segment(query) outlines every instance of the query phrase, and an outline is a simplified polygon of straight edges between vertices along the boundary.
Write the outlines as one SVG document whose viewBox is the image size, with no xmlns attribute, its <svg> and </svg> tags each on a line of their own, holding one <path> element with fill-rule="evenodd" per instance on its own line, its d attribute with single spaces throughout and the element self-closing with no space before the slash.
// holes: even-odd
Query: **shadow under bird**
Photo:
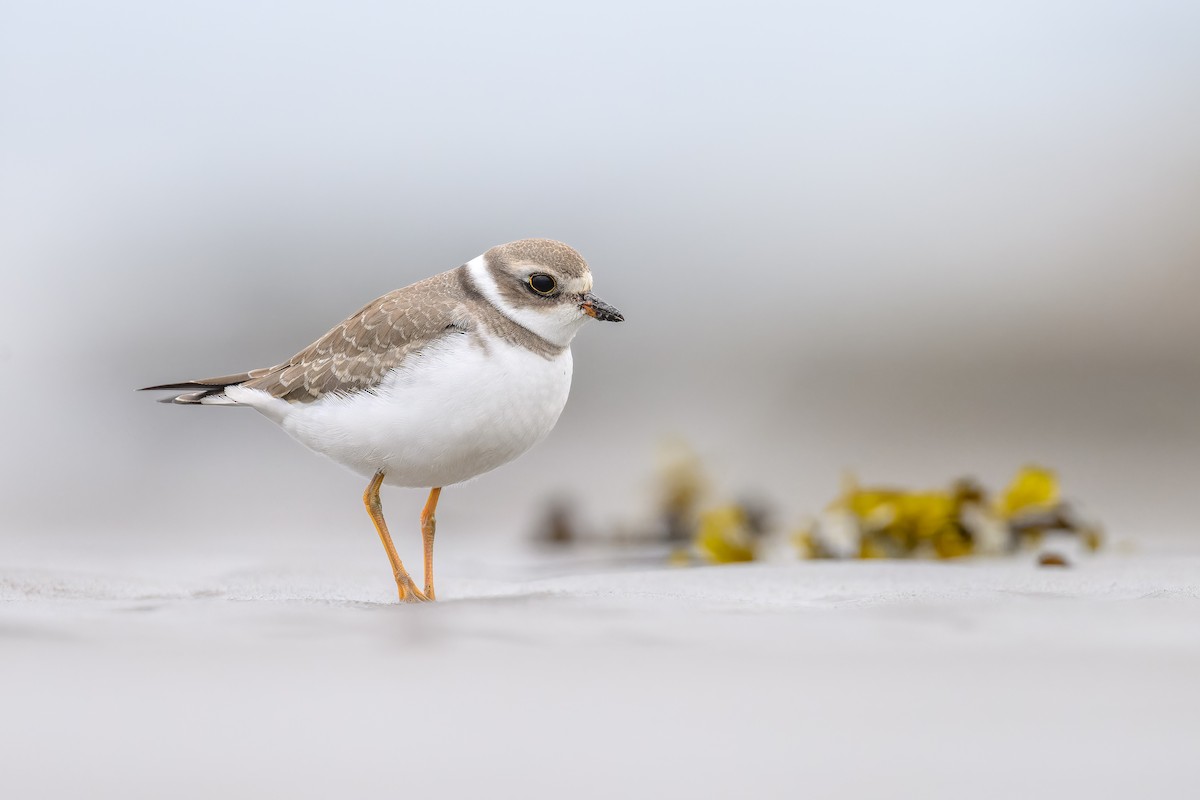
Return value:
<svg viewBox="0 0 1200 800">
<path fill-rule="evenodd" d="M 622 314 L 593 294 L 591 270 L 578 252 L 561 242 L 530 238 L 495 247 L 466 264 L 382 296 L 368 304 L 283 364 L 237 374 L 147 387 L 184 392 L 162 402 L 189 405 L 247 406 L 256 409 L 301 443 L 370 479 L 363 500 L 387 553 L 402 603 L 434 600 L 433 551 L 436 507 L 443 487 L 469 480 L 517 458 L 550 433 L 567 401 L 572 373 L 570 343 L 586 320 L 623 321 Z M 379 492 L 382 484 L 431 489 L 420 518 L 424 555 L 424 588 L 419 590 L 399 558 L 384 520 Z"/>
</svg>

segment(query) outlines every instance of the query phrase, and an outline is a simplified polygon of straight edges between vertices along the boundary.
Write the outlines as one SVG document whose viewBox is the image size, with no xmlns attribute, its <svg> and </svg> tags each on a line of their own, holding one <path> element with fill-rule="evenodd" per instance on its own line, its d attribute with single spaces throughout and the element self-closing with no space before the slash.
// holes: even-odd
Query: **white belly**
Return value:
<svg viewBox="0 0 1200 800">
<path fill-rule="evenodd" d="M 290 405 L 279 420 L 282 427 L 301 443 L 362 474 L 371 475 L 383 468 L 387 484 L 411 487 L 446 486 L 465 481 L 511 461 L 543 439 L 554 426 L 567 400 L 572 372 L 570 349 L 551 359 L 501 341 L 487 340 L 485 349 L 473 335 L 449 336 L 393 372 L 373 391 L 346 396 L 329 395 L 311 403 Z M 274 418 L 277 407 L 260 409 Z"/>
</svg>

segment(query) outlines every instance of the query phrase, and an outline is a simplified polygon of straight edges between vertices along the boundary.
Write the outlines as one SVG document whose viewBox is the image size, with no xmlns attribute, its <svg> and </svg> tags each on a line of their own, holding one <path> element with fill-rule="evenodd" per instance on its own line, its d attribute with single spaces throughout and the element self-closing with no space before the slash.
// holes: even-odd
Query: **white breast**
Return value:
<svg viewBox="0 0 1200 800">
<path fill-rule="evenodd" d="M 301 443 L 366 476 L 384 468 L 388 484 L 412 487 L 446 486 L 465 481 L 513 460 L 544 438 L 555 424 L 568 398 L 573 363 L 569 349 L 550 359 L 497 339 L 468 334 L 451 336 L 409 358 L 373 391 L 344 396 L 327 395 L 311 403 L 261 409 Z"/>
</svg>

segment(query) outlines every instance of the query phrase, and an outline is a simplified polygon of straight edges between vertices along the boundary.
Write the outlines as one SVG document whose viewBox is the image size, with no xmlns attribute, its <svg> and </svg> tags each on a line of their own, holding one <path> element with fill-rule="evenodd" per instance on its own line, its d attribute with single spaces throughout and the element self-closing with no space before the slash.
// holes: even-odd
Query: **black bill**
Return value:
<svg viewBox="0 0 1200 800">
<path fill-rule="evenodd" d="M 590 292 L 583 295 L 583 301 L 580 305 L 580 309 L 586 314 L 598 320 L 619 322 L 624 320 L 623 315 L 614 307 L 600 299 Z"/>
</svg>

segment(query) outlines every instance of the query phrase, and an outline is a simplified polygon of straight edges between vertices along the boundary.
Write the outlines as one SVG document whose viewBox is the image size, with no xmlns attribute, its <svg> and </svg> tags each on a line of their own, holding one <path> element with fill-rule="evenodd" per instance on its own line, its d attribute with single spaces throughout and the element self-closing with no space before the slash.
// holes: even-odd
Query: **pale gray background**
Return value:
<svg viewBox="0 0 1200 800">
<path fill-rule="evenodd" d="M 1179 797 L 1198 782 L 1194 748 L 1200 649 L 1195 483 L 1200 471 L 1200 4 L 1151 2 L 714 4 L 182 3 L 0 3 L 0 670 L 0 795 L 18 797 L 797 797 Z M 359 499 L 364 481 L 307 452 L 251 411 L 160 406 L 134 387 L 277 363 L 374 296 L 464 261 L 499 242 L 534 234 L 570 241 L 593 263 L 599 293 L 628 314 L 624 325 L 590 325 L 577 339 L 574 396 L 552 438 L 523 460 L 445 495 L 439 513 L 439 603 L 402 607 Z M 657 442 L 674 434 L 691 440 L 714 471 L 715 499 L 751 490 L 775 502 L 782 525 L 824 505 L 849 467 L 866 479 L 933 487 L 969 471 L 996 486 L 1026 460 L 1046 461 L 1123 546 L 1064 570 L 1038 569 L 1031 556 L 946 562 L 799 562 L 680 570 L 521 547 L 549 497 L 572 495 L 592 529 L 637 524 L 649 515 Z M 416 565 L 418 492 L 385 494 L 400 552 Z"/>
<path fill-rule="evenodd" d="M 0 356 L 4 377 L 1 542 L 10 561 L 33 551 L 83 563 L 96 551 L 196 555 L 230 548 L 263 557 L 311 541 L 364 551 L 378 547 L 359 504 L 362 480 L 305 451 L 252 412 L 158 406 L 134 387 L 278 363 L 369 299 L 516 238 L 547 235 L 576 245 L 592 263 L 599 293 L 628 315 L 623 326 L 590 325 L 577 339 L 573 399 L 551 439 L 523 460 L 443 497 L 441 546 L 461 555 L 484 535 L 525 536 L 547 497 L 570 494 L 597 528 L 646 516 L 657 441 L 674 433 L 693 441 L 728 494 L 750 490 L 775 501 L 786 524 L 834 495 L 843 467 L 872 480 L 935 486 L 967 471 L 997 485 L 1027 459 L 1059 467 L 1068 488 L 1120 537 L 1194 529 L 1196 475 L 1200 473 L 1197 340 L 1200 335 L 1200 6 L 1189 2 L 993 3 L 683 4 L 209 3 L 6 3 L 0 4 Z M 417 512 L 417 493 L 390 492 L 385 499 L 400 530 Z"/>
</svg>

